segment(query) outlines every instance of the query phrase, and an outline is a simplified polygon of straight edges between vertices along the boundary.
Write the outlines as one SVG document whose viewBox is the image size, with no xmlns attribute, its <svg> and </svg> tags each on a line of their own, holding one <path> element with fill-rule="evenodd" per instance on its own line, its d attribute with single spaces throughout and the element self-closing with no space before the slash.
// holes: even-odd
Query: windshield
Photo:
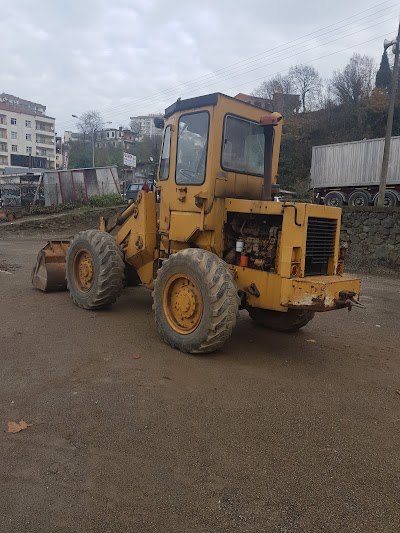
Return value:
<svg viewBox="0 0 400 533">
<path fill-rule="evenodd" d="M 237 117 L 227 115 L 225 119 L 223 143 L 222 156 L 222 166 L 224 169 L 240 173 L 263 176 L 264 172 L 264 137 L 262 128 L 256 123 Z"/>
</svg>

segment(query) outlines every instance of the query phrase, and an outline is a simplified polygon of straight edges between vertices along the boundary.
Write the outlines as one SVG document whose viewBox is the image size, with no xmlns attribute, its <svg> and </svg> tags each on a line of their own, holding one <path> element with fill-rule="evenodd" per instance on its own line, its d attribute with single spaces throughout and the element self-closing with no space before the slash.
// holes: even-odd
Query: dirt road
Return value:
<svg viewBox="0 0 400 533">
<path fill-rule="evenodd" d="M 72 306 L 68 293 L 44 294 L 30 288 L 29 271 L 42 241 L 0 239 L 0 459 L 0 530 L 6 532 L 280 532 L 399 532 L 400 517 L 400 352 L 399 345 L 400 309 L 400 280 L 369 277 L 363 281 L 365 310 L 342 311 L 317 316 L 302 332 L 290 335 L 267 332 L 255 327 L 244 311 L 229 343 L 216 355 L 196 357 L 181 354 L 162 343 L 153 323 L 150 293 L 142 288 L 127 289 L 112 311 L 88 312 Z M 33 425 L 17 434 L 6 433 L 7 421 L 22 419 Z"/>
</svg>

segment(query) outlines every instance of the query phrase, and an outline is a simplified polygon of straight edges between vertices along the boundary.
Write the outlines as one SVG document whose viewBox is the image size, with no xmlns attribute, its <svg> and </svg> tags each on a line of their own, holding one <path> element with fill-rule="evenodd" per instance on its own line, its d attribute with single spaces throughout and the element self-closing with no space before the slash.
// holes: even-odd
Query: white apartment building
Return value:
<svg viewBox="0 0 400 533">
<path fill-rule="evenodd" d="M 44 114 L 47 107 L 6 93 L 0 93 L 0 173 L 4 173 L 5 167 L 47 168 L 56 168 L 55 129 L 55 119 Z"/>
<path fill-rule="evenodd" d="M 138 136 L 140 141 L 144 136 L 152 137 L 156 135 L 161 135 L 162 130 L 155 127 L 154 122 L 154 118 L 162 118 L 162 114 L 152 114 L 148 115 L 130 117 L 131 123 L 132 128 Z"/>
</svg>

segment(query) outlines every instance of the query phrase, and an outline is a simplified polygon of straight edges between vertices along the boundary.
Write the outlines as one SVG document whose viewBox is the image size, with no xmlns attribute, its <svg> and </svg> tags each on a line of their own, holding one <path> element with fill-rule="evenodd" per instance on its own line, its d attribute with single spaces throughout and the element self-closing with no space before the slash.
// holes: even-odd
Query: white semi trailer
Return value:
<svg viewBox="0 0 400 533">
<path fill-rule="evenodd" d="M 311 188 L 315 195 L 316 202 L 330 206 L 341 207 L 342 205 L 359 206 L 376 205 L 378 195 L 380 175 L 384 146 L 384 139 L 378 138 L 337 144 L 318 146 L 313 147 L 312 152 L 311 177 Z M 385 205 L 391 207 L 400 206 L 400 137 L 392 137 L 391 142 L 389 164 L 385 197 Z"/>
</svg>

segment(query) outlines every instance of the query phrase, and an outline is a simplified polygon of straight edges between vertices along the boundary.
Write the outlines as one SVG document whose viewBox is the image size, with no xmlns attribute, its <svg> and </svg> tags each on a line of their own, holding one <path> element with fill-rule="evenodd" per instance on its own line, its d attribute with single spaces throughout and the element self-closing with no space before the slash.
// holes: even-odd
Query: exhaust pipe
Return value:
<svg viewBox="0 0 400 533">
<path fill-rule="evenodd" d="M 272 173 L 273 151 L 274 128 L 283 117 L 278 114 L 264 115 L 259 122 L 264 131 L 264 178 L 262 194 L 262 200 L 272 201 Z"/>
</svg>

